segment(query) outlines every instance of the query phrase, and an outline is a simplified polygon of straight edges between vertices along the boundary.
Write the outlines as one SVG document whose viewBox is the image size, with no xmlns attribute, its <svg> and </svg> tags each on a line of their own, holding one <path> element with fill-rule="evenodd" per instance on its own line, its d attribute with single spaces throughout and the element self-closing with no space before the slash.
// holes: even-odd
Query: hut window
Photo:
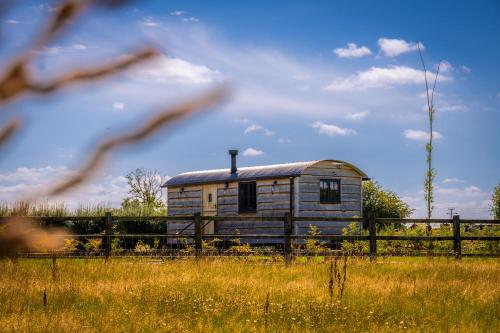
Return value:
<svg viewBox="0 0 500 333">
<path fill-rule="evenodd" d="M 256 212 L 256 182 L 239 182 L 239 213 L 250 212 Z"/>
<path fill-rule="evenodd" d="M 211 204 L 212 200 L 212 193 L 208 193 L 208 202 L 210 202 Z"/>
<path fill-rule="evenodd" d="M 330 203 L 337 204 L 341 202 L 340 183 L 340 179 L 320 179 L 320 203 Z"/>
</svg>

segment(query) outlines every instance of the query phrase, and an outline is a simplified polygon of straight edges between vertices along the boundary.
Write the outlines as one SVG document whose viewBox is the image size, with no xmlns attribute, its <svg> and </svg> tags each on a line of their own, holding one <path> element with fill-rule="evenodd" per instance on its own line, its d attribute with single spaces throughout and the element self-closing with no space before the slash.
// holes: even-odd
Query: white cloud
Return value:
<svg viewBox="0 0 500 333">
<path fill-rule="evenodd" d="M 125 109 L 126 108 L 126 104 L 122 102 L 114 102 L 113 105 L 113 109 L 119 111 L 121 111 Z"/>
<path fill-rule="evenodd" d="M 53 45 L 55 46 L 45 47 L 43 47 L 41 51 L 35 51 L 38 53 L 49 55 L 55 55 L 63 53 L 79 51 L 83 51 L 87 49 L 87 46 L 86 46 L 82 44 L 74 44 L 70 46 Z"/>
<path fill-rule="evenodd" d="M 461 179 L 455 178 L 446 178 L 441 182 L 445 184 L 454 183 L 464 183 L 465 181 Z"/>
<path fill-rule="evenodd" d="M 37 193 L 41 193 L 56 182 L 74 174 L 74 170 L 69 169 L 65 166 L 46 166 L 32 168 L 24 167 L 20 167 L 12 171 L 6 171 L 0 172 L 0 200 L 9 203 L 14 203 L 25 198 Z M 76 208 L 81 205 L 92 204 L 108 204 L 115 207 L 119 206 L 121 202 L 128 194 L 128 185 L 125 177 L 107 174 L 101 177 L 92 182 L 82 185 L 72 192 L 66 194 L 62 197 L 51 198 L 48 202 L 63 202 L 70 208 Z M 47 198 L 41 197 L 37 199 L 41 202 L 47 201 Z"/>
<path fill-rule="evenodd" d="M 232 80 L 235 88 L 230 100 L 222 107 L 222 111 L 250 115 L 261 113 L 268 114 L 269 110 L 280 113 L 323 114 L 338 114 L 343 115 L 351 110 L 350 103 L 346 106 L 341 106 L 331 102 L 331 95 L 318 91 L 325 79 L 336 71 L 329 65 L 316 62 L 311 64 L 310 59 L 300 59 L 288 53 L 271 48 L 258 47 L 242 42 L 229 41 L 214 37 L 221 34 L 214 34 L 208 25 L 174 23 L 170 22 L 168 31 L 147 30 L 148 35 L 161 46 L 167 38 L 169 42 L 169 49 L 175 50 L 176 57 L 198 64 L 202 64 L 212 69 L 218 69 L 223 74 L 223 78 Z M 298 91 L 298 84 L 302 90 L 306 84 L 311 88 L 306 91 Z"/>
<path fill-rule="evenodd" d="M 141 22 L 142 24 L 143 25 L 147 27 L 155 27 L 160 25 L 160 23 L 154 20 L 153 17 L 149 16 L 145 17 L 144 17 Z"/>
<path fill-rule="evenodd" d="M 39 53 L 51 55 L 59 54 L 65 50 L 65 48 L 61 46 L 55 45 L 56 46 L 46 47 L 42 47 L 44 48 L 40 51 L 36 51 Z"/>
<path fill-rule="evenodd" d="M 10 19 L 9 19 L 5 21 L 6 23 L 11 24 L 18 24 L 21 22 L 16 20 Z"/>
<path fill-rule="evenodd" d="M 246 118 L 238 118 L 234 120 L 237 123 L 244 123 L 242 124 L 252 123 L 252 121 L 250 119 Z"/>
<path fill-rule="evenodd" d="M 38 4 L 40 5 L 31 6 L 30 8 L 40 11 L 54 12 L 58 9 L 57 8 L 56 6 L 52 6 L 48 4 Z"/>
<path fill-rule="evenodd" d="M 378 40 L 378 44 L 383 55 L 390 57 L 394 57 L 399 55 L 405 53 L 418 50 L 418 44 L 422 50 L 424 49 L 424 45 L 421 43 L 407 42 L 403 39 L 399 39 L 379 38 Z"/>
<path fill-rule="evenodd" d="M 82 44 L 73 44 L 72 47 L 75 50 L 86 50 L 87 48 L 88 47 Z"/>
<path fill-rule="evenodd" d="M 264 131 L 264 135 L 269 137 L 270 136 L 274 136 L 275 132 L 268 129 L 265 129 Z"/>
<path fill-rule="evenodd" d="M 329 85 L 324 88 L 325 90 L 338 91 L 363 90 L 371 88 L 387 87 L 399 85 L 416 84 L 422 84 L 425 82 L 424 71 L 406 66 L 390 66 L 385 68 L 379 67 L 372 67 L 365 71 L 358 72 L 356 75 L 334 81 Z M 440 81 L 447 81 L 451 80 L 451 77 L 442 75 L 437 79 Z M 428 75 L 435 75 L 432 73 L 428 72 Z"/>
<path fill-rule="evenodd" d="M 470 73 L 471 71 L 471 70 L 468 66 L 464 65 L 462 65 L 461 68 L 462 72 L 465 73 Z"/>
<path fill-rule="evenodd" d="M 429 133 L 425 131 L 408 129 L 404 131 L 404 136 L 406 139 L 418 141 L 427 141 L 429 138 Z M 442 139 L 443 136 L 438 132 L 434 131 L 433 132 L 433 138 L 437 140 Z"/>
<path fill-rule="evenodd" d="M 291 143 L 291 140 L 287 138 L 279 138 L 278 141 L 280 143 Z"/>
<path fill-rule="evenodd" d="M 343 69 L 319 59 L 312 61 L 306 56 L 296 55 L 271 47 L 256 46 L 249 43 L 224 39 L 219 32 L 204 24 L 183 24 L 182 20 L 168 20 L 168 29 L 144 29 L 144 33 L 154 42 L 162 45 L 169 40 L 168 50 L 175 50 L 175 57 L 188 61 L 192 64 L 201 65 L 216 72 L 215 79 L 231 80 L 234 89 L 231 98 L 220 108 L 222 112 L 230 112 L 237 117 L 253 117 L 257 114 L 268 116 L 270 112 L 287 116 L 297 114 L 313 117 L 308 123 L 323 117 L 332 117 L 343 118 L 349 113 L 355 113 L 369 108 L 380 120 L 397 121 L 403 118 L 408 121 L 408 113 L 420 107 L 405 90 L 395 88 L 380 94 L 375 91 L 365 93 L 362 99 L 356 94 L 339 96 L 335 93 L 325 93 L 322 88 L 328 83 L 328 78 L 338 78 Z M 153 100 L 155 91 L 168 98 L 188 96 L 191 86 L 172 83 L 167 91 L 153 79 L 162 82 L 171 82 L 170 78 L 160 78 L 156 76 L 148 76 L 148 84 L 127 83 L 129 91 L 140 91 L 132 98 L 151 96 L 149 100 Z M 349 89 L 366 89 L 372 85 L 362 83 L 361 87 L 354 84 Z M 209 80 L 214 81 L 214 76 L 208 74 Z M 420 114 L 412 113 L 412 117 L 420 117 Z M 405 113 L 401 112 L 402 108 L 409 111 Z"/>
<path fill-rule="evenodd" d="M 335 125 L 329 124 L 327 124 L 321 121 L 316 121 L 310 126 L 314 129 L 316 129 L 319 134 L 323 134 L 329 136 L 341 136 L 356 135 L 357 133 L 355 130 L 346 128 L 342 128 Z"/>
<path fill-rule="evenodd" d="M 463 105 L 445 105 L 441 106 L 437 106 L 436 109 L 437 112 L 465 112 L 469 110 L 467 106 Z M 427 105 L 425 109 L 426 111 L 427 109 Z"/>
<path fill-rule="evenodd" d="M 254 157 L 259 156 L 264 154 L 265 153 L 261 150 L 256 149 L 252 148 L 248 148 L 244 150 L 243 155 L 244 156 L 250 157 Z"/>
<path fill-rule="evenodd" d="M 356 120 L 361 120 L 367 117 L 370 113 L 369 111 L 364 111 L 360 112 L 350 113 L 345 116 L 346 119 L 353 120 L 358 121 Z"/>
<path fill-rule="evenodd" d="M 45 166 L 47 167 L 34 168 L 20 167 L 10 172 L 0 172 L 0 182 L 17 183 L 35 183 L 44 181 L 47 178 L 52 178 L 56 176 L 65 176 L 69 175 L 70 171 L 64 166 Z"/>
<path fill-rule="evenodd" d="M 312 78 L 311 75 L 305 74 L 297 74 L 293 76 L 293 79 L 298 80 L 304 81 L 306 80 L 310 80 Z"/>
<path fill-rule="evenodd" d="M 251 124 L 245 129 L 244 134 L 248 134 L 254 132 L 262 131 L 263 132 L 265 136 L 272 136 L 276 133 L 260 125 L 256 124 Z"/>
<path fill-rule="evenodd" d="M 174 11 L 170 12 L 170 15 L 175 16 L 181 16 L 185 14 L 187 12 L 180 10 L 176 11 Z"/>
<path fill-rule="evenodd" d="M 144 81 L 158 83 L 172 83 L 193 84 L 197 85 L 202 84 L 207 84 L 215 82 L 222 81 L 222 76 L 217 70 L 213 70 L 203 65 L 197 65 L 182 59 L 176 58 L 170 58 L 165 56 L 161 56 L 156 60 L 151 62 L 146 66 L 144 66 L 140 69 L 133 72 L 132 77 Z"/>
<path fill-rule="evenodd" d="M 187 18 L 183 18 L 183 22 L 199 22 L 199 19 L 195 17 L 191 17 Z"/>
<path fill-rule="evenodd" d="M 354 43 L 348 43 L 346 48 L 337 48 L 332 51 L 340 58 L 344 58 L 361 57 L 372 54 L 371 50 L 368 47 L 364 46 L 359 47 Z"/>
<path fill-rule="evenodd" d="M 476 196 L 481 196 L 485 194 L 479 187 L 472 185 L 471 185 L 464 188 L 444 188 L 437 186 L 435 188 L 435 193 L 443 195 L 460 197 L 461 196 L 469 196 L 467 197 Z"/>
<path fill-rule="evenodd" d="M 460 104 L 464 102 L 457 98 L 450 98 L 447 96 L 438 92 L 434 92 L 435 101 L 437 96 L 439 99 L 437 103 L 435 103 L 435 108 L 436 112 L 466 112 L 470 110 L 466 105 Z M 425 92 L 422 93 L 417 96 L 425 100 L 428 98 Z M 422 105 L 422 109 L 424 112 L 428 112 L 428 107 L 427 103 Z M 429 98 L 431 93 L 429 92 Z"/>
<path fill-rule="evenodd" d="M 486 219 L 491 218 L 490 211 L 490 204 L 491 192 L 482 191 L 479 187 L 472 185 L 461 188 L 457 187 L 451 188 L 445 188 L 435 185 L 434 196 L 434 203 L 433 218 L 449 218 L 449 208 L 455 208 L 454 212 L 464 218 L 471 218 Z M 411 195 L 404 196 L 403 200 L 409 204 L 415 211 L 411 216 L 417 218 L 424 218 L 426 215 L 426 205 L 424 199 L 424 191 L 417 191 L 419 192 Z"/>
<path fill-rule="evenodd" d="M 249 134 L 249 133 L 265 129 L 261 126 L 256 124 L 253 124 L 249 126 L 245 129 L 244 134 Z"/>
<path fill-rule="evenodd" d="M 440 72 L 443 73 L 448 73 L 453 71 L 454 69 L 454 67 L 448 61 L 444 60 L 440 63 Z"/>
</svg>

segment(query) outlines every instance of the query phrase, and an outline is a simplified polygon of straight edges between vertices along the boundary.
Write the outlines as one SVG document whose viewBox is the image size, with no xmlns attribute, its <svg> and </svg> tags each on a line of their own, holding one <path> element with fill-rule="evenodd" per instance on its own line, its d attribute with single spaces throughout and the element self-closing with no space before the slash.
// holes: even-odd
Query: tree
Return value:
<svg viewBox="0 0 500 333">
<path fill-rule="evenodd" d="M 158 172 L 141 168 L 139 168 L 125 175 L 129 188 L 129 192 L 130 196 L 126 198 L 122 201 L 122 208 L 127 209 L 158 209 L 165 208 L 165 204 L 162 199 L 161 185 L 162 185 L 165 179 Z"/>
<path fill-rule="evenodd" d="M 494 189 L 492 196 L 491 209 L 492 217 L 495 219 L 500 219 L 500 182 Z"/>
<path fill-rule="evenodd" d="M 365 219 L 374 218 L 398 218 L 402 219 L 407 218 L 412 214 L 413 210 L 393 191 L 385 190 L 377 181 L 365 181 L 363 184 L 363 216 Z M 378 225 L 379 229 L 383 225 Z"/>
<path fill-rule="evenodd" d="M 426 89 L 427 110 L 429 123 L 429 140 L 426 145 L 426 155 L 427 169 L 424 181 L 424 197 L 426 201 L 427 209 L 427 219 L 431 219 L 432 215 L 434 198 L 433 195 L 433 183 L 436 176 L 436 172 L 432 165 L 433 139 L 433 129 L 435 108 L 433 102 L 435 89 L 439 73 L 441 62 L 439 62 L 435 76 L 432 89 L 430 92 L 427 76 L 427 71 L 420 47 L 420 43 L 417 43 L 420 58 L 424 72 L 424 77 Z M 430 232 L 430 222 L 428 225 L 428 229 Z"/>
</svg>

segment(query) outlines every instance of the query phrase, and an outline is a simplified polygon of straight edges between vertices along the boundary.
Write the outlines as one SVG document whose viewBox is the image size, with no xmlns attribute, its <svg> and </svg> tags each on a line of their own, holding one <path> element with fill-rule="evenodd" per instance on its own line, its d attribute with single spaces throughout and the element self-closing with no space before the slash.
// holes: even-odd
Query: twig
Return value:
<svg viewBox="0 0 500 333">
<path fill-rule="evenodd" d="M 73 73 L 49 83 L 37 83 L 32 81 L 28 73 L 27 67 L 37 53 L 32 51 L 42 48 L 53 40 L 58 34 L 62 33 L 65 26 L 92 5 L 103 5 L 108 7 L 112 7 L 123 4 L 124 0 L 67 0 L 59 6 L 42 34 L 35 38 L 30 49 L 17 56 L 10 66 L 7 67 L 4 75 L 0 75 L 0 104 L 5 103 L 26 91 L 41 93 L 50 93 L 70 83 L 82 81 L 94 80 L 114 73 L 123 70 L 136 63 L 151 58 L 157 54 L 155 50 L 148 48 L 124 59 L 111 64 L 93 69 L 81 70 L 76 70 Z"/>
<path fill-rule="evenodd" d="M 328 269 L 329 275 L 329 279 L 328 286 L 330 302 L 331 303 L 333 299 L 334 293 L 334 276 L 333 265 L 333 261 L 330 260 L 329 271 Z"/>
<path fill-rule="evenodd" d="M 98 79 L 115 73 L 127 69 L 131 66 L 145 60 L 153 58 L 157 55 L 157 51 L 151 48 L 147 48 L 136 53 L 124 59 L 119 60 L 113 63 L 95 68 L 94 69 L 80 70 L 65 76 L 50 83 L 28 83 L 25 88 L 27 90 L 39 93 L 50 93 L 69 84 L 80 81 L 89 81 Z"/>
<path fill-rule="evenodd" d="M 61 32 L 62 28 L 69 22 L 75 18 L 83 12 L 89 5 L 89 1 L 81 0 L 67 0 L 56 8 L 55 13 L 44 32 L 37 39 L 34 44 L 36 48 L 41 47 L 49 43 L 53 39 Z"/>
<path fill-rule="evenodd" d="M 343 293 L 346 280 L 347 268 L 347 256 L 344 255 L 343 259 L 343 268 L 342 277 L 342 281 L 340 285 L 339 298 L 339 300 L 342 300 Z M 340 281 L 339 282 L 340 284 Z"/>
<path fill-rule="evenodd" d="M 426 89 L 427 103 L 429 107 L 430 105 L 430 100 L 429 93 L 427 76 L 427 72 L 425 64 L 421 50 L 420 46 L 420 42 L 417 42 L 417 46 L 419 53 L 420 58 L 424 71 L 424 76 Z"/>
<path fill-rule="evenodd" d="M 21 125 L 21 120 L 17 118 L 13 118 L 1 129 L 0 130 L 0 148 L 4 145 L 5 145 L 8 140 L 15 134 L 20 127 Z"/>
<path fill-rule="evenodd" d="M 123 59 L 118 60 L 113 63 L 98 67 L 93 69 L 77 70 L 72 73 L 48 83 L 36 83 L 31 80 L 27 72 L 26 67 L 28 62 L 26 58 L 20 57 L 7 71 L 5 75 L 0 81 L 0 102 L 6 102 L 26 91 L 34 92 L 42 94 L 51 93 L 69 84 L 82 81 L 90 81 L 114 74 L 117 72 L 122 71 L 138 63 L 152 58 L 157 55 L 157 51 L 151 48 L 146 48 L 135 53 Z"/>
<path fill-rule="evenodd" d="M 435 89 L 439 73 L 441 64 L 442 63 L 441 60 L 438 64 L 438 65 L 434 81 L 431 96 L 431 103 L 430 103 L 433 109 L 433 101 Z"/>
</svg>

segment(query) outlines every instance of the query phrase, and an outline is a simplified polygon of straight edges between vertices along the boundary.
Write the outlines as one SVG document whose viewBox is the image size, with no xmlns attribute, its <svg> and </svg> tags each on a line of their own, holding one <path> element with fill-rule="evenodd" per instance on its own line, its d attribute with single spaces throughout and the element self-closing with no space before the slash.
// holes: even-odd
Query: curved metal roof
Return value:
<svg viewBox="0 0 500 333">
<path fill-rule="evenodd" d="M 321 161 L 317 161 L 300 162 L 262 166 L 242 167 L 238 168 L 236 173 L 231 174 L 229 168 L 225 169 L 204 170 L 182 173 L 169 179 L 162 187 L 171 186 L 178 186 L 191 185 L 232 181 L 238 181 L 262 179 L 300 176 L 305 169 Z M 368 176 L 358 168 L 349 163 L 338 160 L 325 160 L 328 161 L 342 163 L 350 167 L 361 175 L 364 180 L 369 180 Z"/>
</svg>

